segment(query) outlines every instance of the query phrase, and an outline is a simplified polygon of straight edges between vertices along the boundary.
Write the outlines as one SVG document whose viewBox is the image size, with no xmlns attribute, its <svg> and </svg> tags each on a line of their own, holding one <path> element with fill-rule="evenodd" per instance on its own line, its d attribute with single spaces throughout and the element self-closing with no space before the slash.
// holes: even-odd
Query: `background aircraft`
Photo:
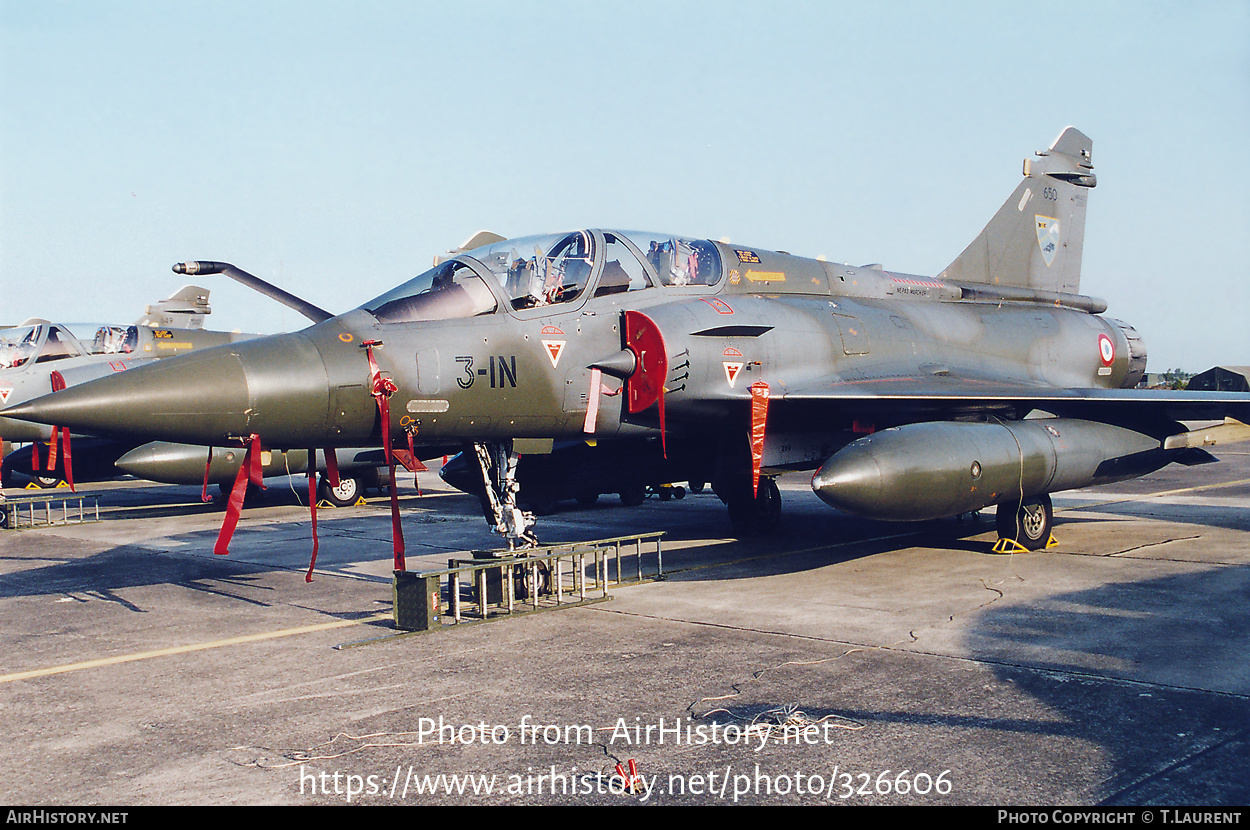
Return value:
<svg viewBox="0 0 1250 830">
<path fill-rule="evenodd" d="M 135 324 L 128 326 L 99 326 L 91 343 L 80 341 L 67 327 L 44 320 L 30 320 L 18 327 L 0 330 L 0 401 L 15 404 L 47 393 L 52 387 L 52 372 L 57 372 L 66 387 L 195 349 L 248 339 L 258 335 L 203 330 L 203 319 L 210 313 L 209 290 L 191 284 L 149 307 Z M 226 490 L 236 476 L 243 454 L 228 448 L 157 442 L 138 444 L 134 438 L 112 438 L 78 434 L 73 437 L 73 476 L 78 482 L 116 478 L 120 473 L 158 482 L 178 484 L 214 484 Z M 19 479 L 28 479 L 45 488 L 55 487 L 66 479 L 64 452 L 60 447 L 54 455 L 40 444 L 51 440 L 53 427 L 0 417 L 0 436 L 7 442 L 26 442 L 28 446 L 2 454 L 4 486 L 12 486 Z M 338 453 L 340 484 L 322 483 L 319 496 L 337 506 L 353 505 L 368 487 L 379 487 L 378 467 L 383 463 L 382 450 L 357 448 Z M 266 452 L 261 471 L 265 477 L 306 473 L 308 452 Z M 290 296 L 271 286 L 261 285 L 245 271 L 230 275 L 284 303 Z M 324 452 L 314 466 L 324 474 L 326 470 Z"/>
<path fill-rule="evenodd" d="M 555 440 L 624 441 L 647 465 L 669 464 L 670 480 L 709 481 L 742 531 L 767 531 L 779 520 L 781 496 L 772 478 L 786 470 L 814 469 L 812 488 L 832 507 L 872 518 L 919 521 L 998 505 L 1000 536 L 1034 550 L 1048 543 L 1052 521 L 1049 493 L 1137 476 L 1174 461 L 1197 463 L 1215 460 L 1188 442 L 1182 419 L 1250 418 L 1250 395 L 1136 391 L 1147 361 L 1142 339 L 1130 325 L 1101 316 L 1107 303 L 1078 293 L 1087 199 L 1094 185 L 1091 141 L 1072 127 L 1025 164 L 1023 180 L 971 245 L 935 278 L 815 260 L 755 247 L 672 235 L 596 230 L 496 241 L 444 259 L 429 271 L 343 315 L 324 317 L 306 330 L 195 353 L 100 380 L 12 408 L 4 414 L 95 431 L 201 444 L 280 448 L 358 446 L 408 439 L 418 444 L 465 443 L 479 462 L 487 518 L 511 540 L 533 541 L 529 517 L 516 507 L 518 456 L 553 452 Z"/>
<path fill-rule="evenodd" d="M 80 341 L 67 326 L 41 319 L 31 319 L 19 326 L 0 330 L 0 406 L 11 405 L 49 393 L 59 386 L 70 386 L 185 352 L 247 339 L 256 335 L 204 330 L 202 321 L 210 313 L 209 290 L 189 284 L 162 301 L 146 306 L 143 314 L 132 326 L 98 326 L 91 341 Z M 53 427 L 0 417 L 0 439 L 6 445 L 1 453 L 5 485 L 12 484 L 14 472 L 21 472 L 42 486 L 53 487 L 65 477 L 63 452 L 41 452 L 37 463 L 31 463 L 40 443 L 52 440 Z M 76 444 L 79 480 L 115 477 L 114 460 L 136 444 L 131 438 L 121 441 L 78 435 Z M 32 445 L 8 454 L 8 443 L 28 443 Z"/>
</svg>

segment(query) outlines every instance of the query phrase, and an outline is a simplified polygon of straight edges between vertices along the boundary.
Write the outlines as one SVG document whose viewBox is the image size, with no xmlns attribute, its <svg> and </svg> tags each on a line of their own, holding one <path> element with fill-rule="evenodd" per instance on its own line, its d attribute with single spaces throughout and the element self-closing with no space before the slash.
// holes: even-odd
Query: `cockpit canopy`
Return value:
<svg viewBox="0 0 1250 830">
<path fill-rule="evenodd" d="M 0 330 L 0 369 L 17 368 L 33 363 L 39 363 L 80 356 L 85 353 L 75 337 L 66 328 L 48 322 L 9 329 Z"/>
<path fill-rule="evenodd" d="M 457 260 L 450 260 L 439 265 L 364 305 L 379 321 L 385 323 L 465 318 L 495 312 L 497 301 L 486 284 L 471 267 Z"/>
<path fill-rule="evenodd" d="M 625 234 L 644 254 L 648 262 L 654 269 L 661 283 L 667 286 L 682 286 L 686 285 L 713 286 L 719 282 L 722 274 L 721 258 L 715 246 L 710 241 L 636 232 Z"/>
<path fill-rule="evenodd" d="M 569 302 L 580 296 L 590 277 L 595 260 L 595 244 L 592 236 L 587 230 L 563 235 L 505 240 L 473 250 L 467 254 L 486 266 L 493 275 L 514 309 Z"/>
<path fill-rule="evenodd" d="M 593 282 L 593 297 L 646 289 L 653 286 L 716 285 L 723 271 L 717 247 L 709 241 L 645 233 L 605 231 L 600 234 L 583 230 L 568 233 L 503 240 L 471 250 L 441 264 L 362 306 L 382 323 L 392 323 L 465 318 L 497 312 L 501 298 L 512 311 L 568 303 L 584 297 Z M 494 279 L 483 280 L 483 273 Z"/>
<path fill-rule="evenodd" d="M 42 363 L 91 354 L 130 353 L 136 349 L 138 338 L 137 327 L 103 326 L 99 328 L 89 350 L 65 326 L 53 323 L 28 321 L 27 325 L 9 329 L 0 329 L 0 369 L 14 369 Z"/>
<path fill-rule="evenodd" d="M 91 349 L 92 354 L 129 354 L 138 348 L 139 333 L 136 324 L 127 327 L 106 325 L 98 328 L 92 342 Z M 197 318 L 193 318 L 187 321 L 194 327 L 202 326 L 202 321 Z"/>
</svg>

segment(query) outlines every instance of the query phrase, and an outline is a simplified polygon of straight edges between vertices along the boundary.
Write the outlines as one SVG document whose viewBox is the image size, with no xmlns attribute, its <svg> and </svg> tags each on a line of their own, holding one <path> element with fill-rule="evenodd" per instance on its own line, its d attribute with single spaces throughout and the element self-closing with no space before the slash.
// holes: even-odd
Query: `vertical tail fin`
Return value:
<svg viewBox="0 0 1250 830">
<path fill-rule="evenodd" d="M 1078 293 L 1088 192 L 1097 183 L 1092 170 L 1092 141 L 1077 129 L 1068 126 L 1049 147 L 1024 162 L 1024 179 L 975 240 L 940 275 L 952 281 L 1011 286 L 1066 293 Z"/>
<path fill-rule="evenodd" d="M 209 290 L 198 286 L 188 285 L 169 297 L 146 307 L 144 314 L 135 324 L 142 326 L 199 329 L 203 327 L 204 317 L 210 313 L 209 299 Z"/>
</svg>

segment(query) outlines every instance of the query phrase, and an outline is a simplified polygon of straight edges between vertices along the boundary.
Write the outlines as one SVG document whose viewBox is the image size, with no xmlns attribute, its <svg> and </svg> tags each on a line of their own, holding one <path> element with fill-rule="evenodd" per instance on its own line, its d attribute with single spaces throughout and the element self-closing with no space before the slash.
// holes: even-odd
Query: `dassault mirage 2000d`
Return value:
<svg viewBox="0 0 1250 830">
<path fill-rule="evenodd" d="M 533 540 L 528 517 L 516 507 L 517 454 L 550 451 L 555 440 L 634 442 L 634 468 L 664 469 L 662 480 L 709 481 L 739 527 L 764 531 L 777 521 L 781 499 L 773 479 L 784 470 L 812 469 L 812 487 L 827 504 L 856 515 L 893 520 L 926 520 L 998 505 L 1000 536 L 1033 550 L 1051 539 L 1050 493 L 1143 475 L 1170 462 L 1198 463 L 1215 459 L 1189 443 L 1181 420 L 1250 416 L 1250 394 L 1152 393 L 1133 389 L 1145 370 L 1146 351 L 1132 326 L 1100 316 L 1107 304 L 1078 292 L 1087 198 L 1095 183 L 1089 138 L 1071 127 L 1024 165 L 1024 179 L 974 242 L 936 278 L 900 274 L 875 265 L 855 267 L 742 245 L 662 234 L 595 230 L 513 239 L 481 234 L 421 275 L 346 314 L 324 318 L 303 331 L 207 350 L 85 384 L 8 410 L 3 414 L 71 427 L 219 446 L 241 441 L 281 448 L 362 446 L 405 439 L 413 445 L 465 444 L 481 466 L 486 517 L 511 537 Z M 174 270 L 195 274 L 228 268 L 224 263 L 187 263 Z"/>
</svg>

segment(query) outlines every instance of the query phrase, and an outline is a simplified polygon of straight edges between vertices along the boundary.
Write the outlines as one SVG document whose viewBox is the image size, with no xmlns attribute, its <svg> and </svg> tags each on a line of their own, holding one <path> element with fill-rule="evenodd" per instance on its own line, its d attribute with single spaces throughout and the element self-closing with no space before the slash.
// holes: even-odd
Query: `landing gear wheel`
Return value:
<svg viewBox="0 0 1250 830">
<path fill-rule="evenodd" d="M 705 488 L 705 482 L 699 481 L 688 481 L 688 491 L 694 494 L 701 494 Z"/>
<path fill-rule="evenodd" d="M 1016 542 L 1028 550 L 1034 551 L 1043 549 L 1050 539 L 1053 526 L 1053 506 L 1048 493 L 1028 498 L 1021 502 L 1011 502 L 998 505 L 996 516 L 997 531 L 1000 538 Z"/>
<path fill-rule="evenodd" d="M 588 508 L 593 506 L 597 503 L 599 496 L 598 492 L 585 491 L 576 495 L 576 502 L 580 508 Z"/>
<path fill-rule="evenodd" d="M 781 498 L 779 489 L 772 478 L 760 478 L 758 495 L 752 498 L 749 490 L 744 496 L 732 500 L 727 503 L 730 519 L 736 533 L 740 535 L 755 535 L 770 532 L 779 525 L 781 510 Z"/>
<path fill-rule="evenodd" d="M 58 475 L 34 475 L 34 482 L 42 489 L 55 489 L 62 480 Z"/>
<path fill-rule="evenodd" d="M 513 583 L 516 600 L 527 600 L 533 596 L 534 584 L 534 575 L 529 564 L 516 564 L 513 571 Z M 537 565 L 537 596 L 549 595 L 551 591 L 550 584 L 550 571 L 546 563 L 540 561 Z"/>
<path fill-rule="evenodd" d="M 355 504 L 361 496 L 363 485 L 361 480 L 354 477 L 340 476 L 339 486 L 335 488 L 330 487 L 328 480 L 323 477 L 320 488 L 320 497 L 339 507 L 350 506 Z"/>
<path fill-rule="evenodd" d="M 631 507 L 641 505 L 645 499 L 646 493 L 646 489 L 644 485 L 632 485 L 620 491 L 619 494 L 622 504 Z"/>
</svg>

